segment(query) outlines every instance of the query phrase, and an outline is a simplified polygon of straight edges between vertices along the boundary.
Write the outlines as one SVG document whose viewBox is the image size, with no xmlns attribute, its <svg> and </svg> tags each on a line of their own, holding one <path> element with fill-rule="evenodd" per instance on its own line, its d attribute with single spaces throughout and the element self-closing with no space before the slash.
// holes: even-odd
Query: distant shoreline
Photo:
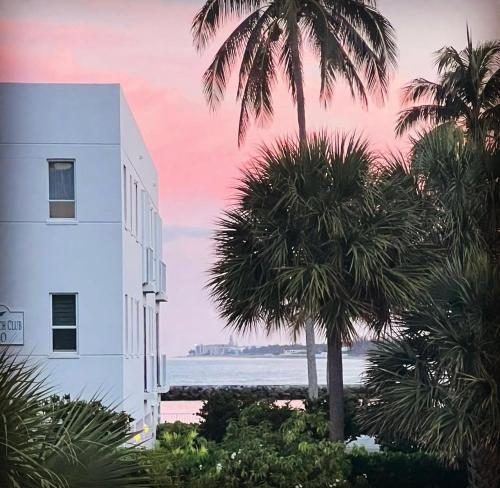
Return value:
<svg viewBox="0 0 500 488">
<path fill-rule="evenodd" d="M 240 355 L 191 355 L 175 356 L 167 358 L 169 359 L 212 359 L 210 358 L 219 359 L 270 359 L 274 358 L 279 359 L 306 359 L 306 355 L 290 354 L 289 355 L 285 354 L 273 355 L 274 354 L 260 355 L 242 354 Z M 341 355 L 354 358 L 362 358 L 366 356 L 366 354 L 354 354 L 349 352 L 345 352 Z M 318 356 L 317 354 L 316 359 L 327 359 L 327 356 Z"/>
</svg>

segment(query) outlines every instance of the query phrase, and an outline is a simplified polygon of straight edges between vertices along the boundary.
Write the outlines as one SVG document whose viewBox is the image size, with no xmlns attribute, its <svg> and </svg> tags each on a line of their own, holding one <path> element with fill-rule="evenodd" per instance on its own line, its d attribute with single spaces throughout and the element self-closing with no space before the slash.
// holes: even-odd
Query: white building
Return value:
<svg viewBox="0 0 500 488">
<path fill-rule="evenodd" d="M 43 362 L 57 392 L 88 398 L 98 393 L 134 417 L 133 429 L 143 430 L 142 440 L 151 441 L 159 415 L 159 392 L 167 390 L 165 357 L 160 350 L 160 303 L 166 300 L 166 273 L 162 255 L 162 224 L 158 210 L 158 184 L 156 171 L 119 85 L 47 84 L 0 84 L 0 344 L 10 344 L 13 350 Z"/>
</svg>

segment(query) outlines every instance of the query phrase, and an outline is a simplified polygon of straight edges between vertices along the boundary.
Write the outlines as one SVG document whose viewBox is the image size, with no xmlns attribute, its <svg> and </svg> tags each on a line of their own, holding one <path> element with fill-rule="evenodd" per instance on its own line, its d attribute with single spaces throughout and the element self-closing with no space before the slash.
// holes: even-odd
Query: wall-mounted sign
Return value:
<svg viewBox="0 0 500 488">
<path fill-rule="evenodd" d="M 12 311 L 6 306 L 0 304 L 0 345 L 24 345 L 24 312 L 16 311 Z"/>
</svg>

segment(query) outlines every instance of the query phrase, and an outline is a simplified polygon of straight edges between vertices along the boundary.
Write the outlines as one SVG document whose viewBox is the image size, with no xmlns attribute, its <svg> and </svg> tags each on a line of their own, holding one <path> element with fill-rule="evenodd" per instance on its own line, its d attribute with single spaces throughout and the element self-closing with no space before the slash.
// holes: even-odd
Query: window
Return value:
<svg viewBox="0 0 500 488">
<path fill-rule="evenodd" d="M 155 315 L 156 319 L 156 324 L 155 322 L 156 330 L 156 383 L 159 388 L 161 386 L 161 382 L 160 359 L 160 329 L 159 314 L 157 311 Z"/>
<path fill-rule="evenodd" d="M 75 219 L 75 192 L 74 169 L 74 161 L 53 160 L 49 162 L 49 218 L 56 218 Z"/>
<path fill-rule="evenodd" d="M 138 300 L 137 299 L 136 306 L 136 333 L 137 339 L 136 344 L 137 342 L 137 347 L 136 351 L 135 351 L 138 356 L 139 352 L 139 343 L 140 329 L 139 331 L 140 325 L 140 305 Z"/>
<path fill-rule="evenodd" d="M 125 319 L 125 353 L 129 353 L 129 348 L 130 350 L 129 343 L 129 329 L 128 308 L 128 296 L 126 293 L 124 299 Z"/>
<path fill-rule="evenodd" d="M 136 339 L 135 328 L 136 330 L 135 315 L 134 311 L 135 309 L 135 299 L 131 298 L 130 301 L 130 313 L 131 335 L 131 354 L 135 354 L 136 344 Z"/>
<path fill-rule="evenodd" d="M 52 294 L 52 341 L 53 351 L 60 352 L 77 352 L 77 328 L 76 305 L 77 299 L 76 294 Z"/>
<path fill-rule="evenodd" d="M 155 234 L 154 227 L 154 215 L 153 210 L 154 209 L 150 208 L 149 213 L 149 219 L 150 223 L 149 224 L 149 229 L 150 233 L 149 238 L 150 247 L 154 249 L 155 248 L 154 243 L 155 243 L 154 238 L 154 232 Z"/>
<path fill-rule="evenodd" d="M 138 203 L 138 183 L 134 181 L 134 228 L 137 239 L 139 239 L 139 230 Z"/>
<path fill-rule="evenodd" d="M 130 174 L 129 179 L 129 197 L 130 203 L 129 201 L 130 209 L 130 213 L 129 211 L 130 216 L 130 220 L 129 227 L 131 233 L 133 233 L 133 189 L 132 174 Z"/>
<path fill-rule="evenodd" d="M 147 310 L 145 305 L 143 308 L 143 373 L 144 387 L 144 391 L 147 392 L 148 390 L 147 373 Z"/>
<path fill-rule="evenodd" d="M 125 165 L 123 165 L 123 217 L 125 228 L 127 228 L 127 202 L 128 204 L 127 197 L 127 170 Z"/>
</svg>

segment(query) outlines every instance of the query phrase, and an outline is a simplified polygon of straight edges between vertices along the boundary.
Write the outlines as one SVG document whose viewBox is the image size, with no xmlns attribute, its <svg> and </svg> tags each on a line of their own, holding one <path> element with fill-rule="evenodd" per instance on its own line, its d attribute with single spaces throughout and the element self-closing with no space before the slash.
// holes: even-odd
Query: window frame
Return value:
<svg viewBox="0 0 500 488">
<path fill-rule="evenodd" d="M 132 171 L 130 171 L 129 174 L 129 198 L 130 210 L 129 215 L 130 219 L 129 228 L 131 235 L 134 235 L 133 224 L 134 217 L 133 216 L 133 178 Z"/>
<path fill-rule="evenodd" d="M 127 231 L 128 229 L 128 188 L 127 190 L 128 184 L 128 180 L 127 175 L 128 173 L 126 164 L 123 164 L 122 174 L 123 182 L 123 219 L 124 227 Z"/>
<path fill-rule="evenodd" d="M 58 357 L 61 356 L 79 356 L 79 296 L 78 292 L 50 292 L 50 340 L 51 350 L 50 354 Z M 75 297 L 75 325 L 54 325 L 53 308 L 53 296 L 70 295 Z M 54 329 L 61 330 L 75 330 L 75 350 L 54 350 L 54 340 L 53 335 Z"/>
<path fill-rule="evenodd" d="M 134 227 L 136 240 L 139 242 L 139 215 L 138 194 L 138 182 L 134 180 Z"/>
<path fill-rule="evenodd" d="M 53 222 L 75 222 L 77 219 L 77 184 L 76 159 L 72 158 L 47 158 L 47 163 L 48 203 L 48 221 Z M 50 198 L 50 163 L 59 163 L 73 163 L 73 196 L 74 196 L 73 200 L 69 200 L 53 199 Z M 50 212 L 50 204 L 53 202 L 73 202 L 74 210 L 74 217 L 51 217 Z"/>
<path fill-rule="evenodd" d="M 124 353 L 127 357 L 130 353 L 130 338 L 129 333 L 128 300 L 128 294 L 124 294 L 124 318 L 125 328 L 124 337 L 125 341 L 124 348 Z"/>
</svg>

